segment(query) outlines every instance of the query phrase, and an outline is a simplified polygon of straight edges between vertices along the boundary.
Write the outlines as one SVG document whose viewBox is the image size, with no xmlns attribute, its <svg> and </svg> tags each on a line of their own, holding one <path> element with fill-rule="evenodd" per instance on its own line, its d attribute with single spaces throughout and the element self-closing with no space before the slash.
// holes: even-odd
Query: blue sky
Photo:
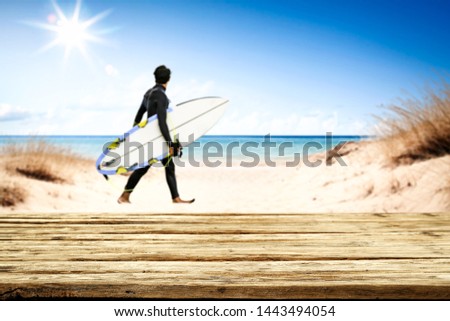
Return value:
<svg viewBox="0 0 450 321">
<path fill-rule="evenodd" d="M 383 113 L 380 105 L 387 105 L 408 94 L 419 95 L 422 88 L 450 71 L 450 18 L 450 1 L 437 0 L 421 1 L 205 1 L 152 1 L 85 0 L 81 2 L 79 21 L 85 21 L 107 11 L 104 16 L 86 29 L 89 34 L 102 39 L 101 43 L 85 41 L 85 55 L 75 48 L 65 57 L 66 44 L 60 43 L 45 51 L 41 49 L 58 37 L 58 33 L 36 27 L 37 23 L 56 26 L 59 17 L 52 0 L 18 1 L 0 1 L 0 134 L 69 134 L 96 135 L 119 134 L 129 129 L 144 92 L 153 85 L 153 69 L 161 63 L 172 69 L 172 78 L 167 93 L 174 103 L 201 96 L 216 95 L 230 99 L 228 111 L 210 134 L 324 134 L 328 131 L 338 134 L 370 134 L 374 122 L 373 115 Z M 61 1 L 56 2 L 66 16 L 72 17 L 77 0 Z"/>
</svg>

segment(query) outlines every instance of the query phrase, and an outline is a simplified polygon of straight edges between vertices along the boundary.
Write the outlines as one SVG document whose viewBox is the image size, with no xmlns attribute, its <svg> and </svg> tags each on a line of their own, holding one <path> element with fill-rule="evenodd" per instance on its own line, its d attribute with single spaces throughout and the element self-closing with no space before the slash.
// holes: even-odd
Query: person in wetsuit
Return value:
<svg viewBox="0 0 450 321">
<path fill-rule="evenodd" d="M 157 114 L 159 127 L 163 136 L 169 147 L 169 156 L 165 158 L 161 161 L 165 168 L 166 179 L 174 203 L 192 203 L 194 200 L 185 201 L 180 198 L 178 193 L 175 172 L 175 166 L 173 160 L 173 156 L 177 156 L 180 148 L 179 144 L 172 142 L 166 120 L 167 116 L 167 109 L 169 105 L 169 100 L 164 92 L 170 79 L 171 71 L 166 66 L 162 65 L 155 69 L 154 74 L 156 83 L 154 87 L 148 90 L 145 95 L 134 120 L 134 125 L 137 125 L 142 119 L 145 112 L 147 112 L 147 118 Z M 129 197 L 141 178 L 147 173 L 151 165 L 135 170 L 130 176 L 123 192 L 117 201 L 120 203 L 130 203 Z"/>
</svg>

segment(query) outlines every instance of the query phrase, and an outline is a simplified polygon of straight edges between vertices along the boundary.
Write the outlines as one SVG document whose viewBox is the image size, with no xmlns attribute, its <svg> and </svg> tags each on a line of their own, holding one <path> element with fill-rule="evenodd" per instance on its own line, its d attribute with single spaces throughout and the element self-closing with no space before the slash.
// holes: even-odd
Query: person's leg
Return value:
<svg viewBox="0 0 450 321">
<path fill-rule="evenodd" d="M 175 166 L 172 157 L 167 157 L 162 160 L 162 163 L 165 167 L 166 180 L 170 190 L 173 202 L 176 203 L 192 203 L 196 200 L 194 199 L 186 201 L 181 199 L 179 196 L 178 190 L 177 189 L 177 185 L 175 173 Z"/>
<path fill-rule="evenodd" d="M 124 191 L 117 201 L 120 203 L 130 203 L 129 198 L 131 193 L 134 189 L 140 180 L 147 172 L 150 168 L 150 166 L 146 166 L 146 167 L 141 168 L 134 171 L 133 172 L 129 178 L 125 187 Z"/>
<path fill-rule="evenodd" d="M 172 199 L 179 197 L 179 194 L 177 189 L 177 185 L 175 173 L 175 166 L 172 157 L 166 157 L 161 161 L 165 168 L 165 170 L 166 180 L 169 187 L 171 193 Z"/>
</svg>

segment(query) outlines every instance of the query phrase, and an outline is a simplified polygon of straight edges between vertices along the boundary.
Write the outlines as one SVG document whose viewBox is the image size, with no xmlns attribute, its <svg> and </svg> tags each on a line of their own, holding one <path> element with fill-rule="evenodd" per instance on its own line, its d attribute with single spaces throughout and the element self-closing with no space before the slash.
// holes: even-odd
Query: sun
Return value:
<svg viewBox="0 0 450 321">
<path fill-rule="evenodd" d="M 65 49 L 64 60 L 67 61 L 73 49 L 77 49 L 85 58 L 88 58 L 87 51 L 87 42 L 105 43 L 105 40 L 94 35 L 94 32 L 90 28 L 96 23 L 105 17 L 110 13 L 110 10 L 105 11 L 89 19 L 84 21 L 80 19 L 81 0 L 76 1 L 74 12 L 70 18 L 63 12 L 55 0 L 52 0 L 52 2 L 55 13 L 51 13 L 47 18 L 47 23 L 29 23 L 35 27 L 51 31 L 55 33 L 55 39 L 41 48 L 38 52 L 44 52 L 56 46 L 63 46 Z"/>
<path fill-rule="evenodd" d="M 67 47 L 72 47 L 83 48 L 85 40 L 89 38 L 89 35 L 86 27 L 81 24 L 77 21 L 71 20 L 66 21 L 59 21 L 58 25 L 57 36 L 57 41 L 61 44 Z"/>
</svg>

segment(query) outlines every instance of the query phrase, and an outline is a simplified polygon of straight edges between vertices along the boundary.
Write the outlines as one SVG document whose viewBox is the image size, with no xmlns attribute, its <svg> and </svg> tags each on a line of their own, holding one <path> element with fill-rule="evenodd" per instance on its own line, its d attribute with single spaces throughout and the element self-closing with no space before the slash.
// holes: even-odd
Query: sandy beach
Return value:
<svg viewBox="0 0 450 321">
<path fill-rule="evenodd" d="M 335 161 L 328 167 L 325 161 L 325 153 L 314 157 L 323 163 L 317 167 L 309 167 L 302 163 L 294 167 L 286 167 L 285 162 L 278 160 L 276 168 L 264 165 L 248 168 L 239 166 L 239 162 L 235 162 L 232 167 L 221 166 L 214 168 L 205 166 L 195 167 L 187 165 L 176 169 L 180 193 L 183 198 L 196 198 L 195 204 L 187 205 L 172 204 L 162 167 L 152 168 L 142 180 L 131 196 L 132 204 L 118 204 L 117 200 L 127 180 L 126 176 L 114 175 L 107 182 L 95 169 L 95 160 L 80 159 L 73 155 L 60 160 L 58 155 L 52 162 L 53 172 L 61 179 L 51 182 L 27 177 L 12 165 L 15 161 L 13 156 L 1 155 L 0 162 L 4 198 L 16 197 L 15 204 L 3 204 L 0 208 L 0 213 L 78 212 L 101 213 L 295 213 L 348 212 L 390 213 L 413 212 L 442 212 L 450 210 L 450 155 L 443 156 L 409 164 L 392 165 L 380 151 L 380 142 L 349 143 L 340 150 L 345 167 Z"/>
</svg>

